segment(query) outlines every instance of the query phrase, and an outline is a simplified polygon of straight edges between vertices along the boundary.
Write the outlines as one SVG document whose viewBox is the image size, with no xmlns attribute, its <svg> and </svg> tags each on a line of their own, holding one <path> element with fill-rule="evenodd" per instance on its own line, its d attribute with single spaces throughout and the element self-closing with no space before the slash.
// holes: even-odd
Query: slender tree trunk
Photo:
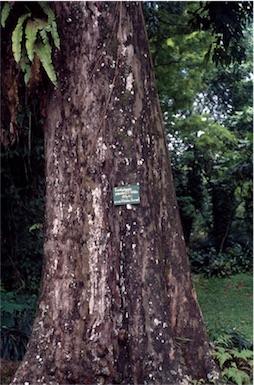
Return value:
<svg viewBox="0 0 254 385">
<path fill-rule="evenodd" d="M 222 185 L 212 185 L 212 195 L 213 217 L 213 234 L 214 242 L 217 253 L 224 252 L 227 245 L 227 241 L 229 233 L 232 223 L 234 215 L 235 207 L 235 198 L 234 196 L 235 188 L 228 183 L 226 187 Z"/>
<path fill-rule="evenodd" d="M 59 87 L 50 94 L 45 129 L 46 165 L 46 186 L 45 258 L 39 308 L 28 350 L 12 384 L 30 383 L 61 384 L 188 384 L 188 376 L 210 378 L 218 376 L 209 348 L 208 340 L 192 282 L 176 201 L 169 158 L 155 86 L 147 39 L 142 14 L 141 3 L 117 2 L 58 2 L 55 6 L 61 38 L 61 54 L 55 58 L 59 81 Z M 140 191 L 140 204 L 115 206 L 113 200 L 113 187 L 138 184 Z"/>
</svg>

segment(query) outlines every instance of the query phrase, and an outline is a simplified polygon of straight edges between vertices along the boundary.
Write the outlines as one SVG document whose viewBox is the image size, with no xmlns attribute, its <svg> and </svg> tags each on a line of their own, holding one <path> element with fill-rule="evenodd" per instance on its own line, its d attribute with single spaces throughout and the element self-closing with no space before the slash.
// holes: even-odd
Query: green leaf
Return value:
<svg viewBox="0 0 254 385">
<path fill-rule="evenodd" d="M 14 56 L 14 58 L 17 63 L 20 61 L 21 57 L 21 45 L 23 33 L 23 24 L 26 19 L 31 16 L 31 13 L 30 13 L 20 16 L 17 23 L 17 24 L 12 34 L 12 49 Z"/>
<path fill-rule="evenodd" d="M 9 2 L 5 2 L 5 3 L 2 9 L 1 14 L 1 24 L 4 29 L 5 27 L 5 23 L 9 15 L 11 8 L 11 7 Z"/>
<path fill-rule="evenodd" d="M 15 311 L 22 311 L 23 309 L 23 305 L 21 304 L 16 303 L 12 302 L 7 302 L 9 303 L 7 303 L 2 304 L 1 302 L 1 307 L 0 305 L 1 310 L 7 313 L 11 313 L 11 314 Z"/>
<path fill-rule="evenodd" d="M 229 368 L 226 368 L 224 371 L 223 369 L 222 376 L 228 377 L 226 378 L 231 379 L 238 385 L 242 385 L 244 384 L 248 385 L 251 384 L 250 376 L 246 373 L 243 371 L 239 370 L 236 366 L 237 365 L 233 365 Z"/>
<path fill-rule="evenodd" d="M 59 49 L 60 49 L 60 40 L 57 29 L 57 25 L 55 19 L 55 15 L 53 11 L 47 3 L 43 1 L 44 2 L 39 2 L 39 4 L 43 10 L 44 12 L 48 17 L 48 23 L 50 27 L 51 28 L 47 31 L 51 33 L 55 46 Z"/>
<path fill-rule="evenodd" d="M 232 340 L 231 336 L 224 334 L 220 336 L 215 340 L 215 344 L 219 344 L 224 346 L 225 347 L 229 347 L 231 343 L 231 338 Z"/>
<path fill-rule="evenodd" d="M 42 229 L 43 228 L 43 224 L 41 223 L 37 223 L 33 224 L 31 227 L 30 225 L 29 232 L 33 232 L 31 231 L 38 229 Z"/>
<path fill-rule="evenodd" d="M 24 80 L 27 85 L 30 77 L 31 69 L 29 61 L 33 63 L 35 51 L 40 60 L 49 78 L 55 86 L 57 81 L 55 71 L 52 62 L 51 53 L 52 49 L 49 40 L 48 32 L 52 35 L 53 42 L 56 47 L 60 49 L 60 42 L 54 13 L 50 7 L 46 2 L 39 2 L 38 4 L 40 5 L 47 17 L 47 20 L 42 18 L 31 18 L 31 13 L 21 15 L 12 34 L 12 49 L 15 61 L 20 64 L 21 68 L 24 73 Z M 4 9 L 4 17 L 2 13 L 2 23 L 5 23 L 6 17 L 8 17 L 8 8 Z M 26 52 L 23 52 L 22 48 L 25 44 Z M 26 24 L 24 29 L 24 24 L 28 17 L 29 19 Z M 23 35 L 25 31 L 25 41 L 23 41 Z"/>
<path fill-rule="evenodd" d="M 50 25 L 55 19 L 55 15 L 53 11 L 47 3 L 48 2 L 42 1 L 38 2 L 38 3 L 41 7 L 46 15 L 48 16 L 48 21 Z"/>
<path fill-rule="evenodd" d="M 28 57 L 27 57 L 25 49 L 23 49 L 21 53 L 20 66 L 21 68 L 24 73 L 24 80 L 26 85 L 27 85 L 30 77 L 31 69 L 31 68 Z"/>
<path fill-rule="evenodd" d="M 45 24 L 45 28 L 40 29 L 40 31 L 39 32 L 42 39 L 43 43 L 50 52 L 51 55 L 51 48 L 48 37 L 46 29 L 46 25 Z"/>
<path fill-rule="evenodd" d="M 168 38 L 166 42 L 167 46 L 169 46 L 174 47 L 175 45 L 175 44 L 172 38 Z"/>
<path fill-rule="evenodd" d="M 34 45 L 36 40 L 37 34 L 39 28 L 39 24 L 37 22 L 30 19 L 31 20 L 28 20 L 25 31 L 26 39 L 26 45 L 27 55 L 30 61 L 32 62 L 34 57 Z"/>
<path fill-rule="evenodd" d="M 225 350 L 225 348 L 221 347 L 217 346 L 219 347 L 216 347 L 215 357 L 219 362 L 220 368 L 222 368 L 225 362 L 228 360 L 232 359 L 232 355 Z"/>
<path fill-rule="evenodd" d="M 39 58 L 48 76 L 52 83 L 56 86 L 57 82 L 55 71 L 52 63 L 51 54 L 51 48 L 49 44 L 44 45 L 43 43 L 39 43 L 35 45 L 35 51 Z"/>
<path fill-rule="evenodd" d="M 240 352 L 236 349 L 232 349 L 231 352 L 234 357 L 237 358 L 241 359 L 246 360 L 253 357 L 253 352 L 251 350 L 245 349 L 241 350 Z"/>
<path fill-rule="evenodd" d="M 52 21 L 51 28 L 51 34 L 55 45 L 59 50 L 60 48 L 60 40 L 57 29 L 57 25 L 55 21 Z"/>
<path fill-rule="evenodd" d="M 44 19 L 38 18 L 34 18 L 34 21 L 38 24 L 38 28 L 41 29 L 39 30 L 46 29 L 47 25 L 48 27 L 48 22 Z"/>
<path fill-rule="evenodd" d="M 186 338 L 176 337 L 176 341 L 177 340 L 184 343 L 192 341 L 192 339 L 188 338 Z"/>
</svg>

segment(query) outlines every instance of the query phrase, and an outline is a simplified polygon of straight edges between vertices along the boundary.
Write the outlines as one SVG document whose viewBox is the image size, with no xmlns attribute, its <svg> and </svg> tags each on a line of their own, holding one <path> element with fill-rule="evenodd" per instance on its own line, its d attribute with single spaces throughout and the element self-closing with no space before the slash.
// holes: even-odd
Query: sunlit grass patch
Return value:
<svg viewBox="0 0 254 385">
<path fill-rule="evenodd" d="M 194 275 L 194 281 L 200 306 L 206 323 L 207 329 L 211 339 L 216 339 L 217 336 L 223 332 L 231 329 L 241 333 L 247 340 L 252 341 L 253 337 L 253 278 L 252 274 L 243 273 L 226 278 L 212 278 L 208 279 L 200 276 Z"/>
</svg>

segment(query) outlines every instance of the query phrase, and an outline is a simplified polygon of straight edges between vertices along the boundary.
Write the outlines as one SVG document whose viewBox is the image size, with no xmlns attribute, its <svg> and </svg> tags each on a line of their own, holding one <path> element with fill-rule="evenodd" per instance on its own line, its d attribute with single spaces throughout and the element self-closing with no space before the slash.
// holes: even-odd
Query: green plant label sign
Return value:
<svg viewBox="0 0 254 385">
<path fill-rule="evenodd" d="M 129 186 L 114 187 L 113 191 L 114 205 L 118 205 L 135 204 L 139 204 L 140 202 L 140 197 L 139 186 L 137 185 L 127 185 Z"/>
</svg>

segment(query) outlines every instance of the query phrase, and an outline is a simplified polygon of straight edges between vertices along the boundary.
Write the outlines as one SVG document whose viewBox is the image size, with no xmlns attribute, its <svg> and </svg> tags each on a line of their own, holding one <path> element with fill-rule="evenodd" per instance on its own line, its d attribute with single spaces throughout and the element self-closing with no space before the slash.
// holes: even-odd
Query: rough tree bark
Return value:
<svg viewBox="0 0 254 385">
<path fill-rule="evenodd" d="M 197 301 L 190 273 L 174 190 L 169 156 L 164 133 L 140 2 L 57 2 L 55 6 L 62 47 L 55 59 L 59 82 L 58 88 L 49 94 L 45 132 L 46 182 L 45 257 L 39 307 L 27 353 L 13 380 L 13 384 L 158 384 L 189 384 L 188 376 L 195 378 L 217 378 L 218 373 L 211 356 L 203 319 Z M 117 206 L 113 204 L 113 186 L 140 185 L 140 204 Z"/>
</svg>

